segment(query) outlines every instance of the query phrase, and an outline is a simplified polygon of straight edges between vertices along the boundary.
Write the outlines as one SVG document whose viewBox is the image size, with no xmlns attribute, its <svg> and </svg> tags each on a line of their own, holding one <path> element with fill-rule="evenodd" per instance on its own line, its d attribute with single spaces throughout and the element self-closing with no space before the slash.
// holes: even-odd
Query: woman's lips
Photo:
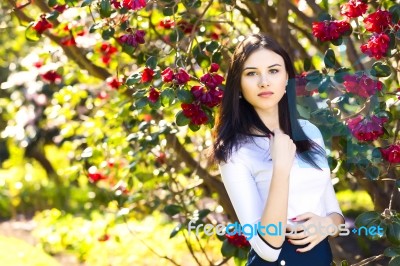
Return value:
<svg viewBox="0 0 400 266">
<path fill-rule="evenodd" d="M 268 97 L 274 94 L 272 93 L 274 92 L 262 92 L 258 94 L 258 96 L 263 97 Z"/>
</svg>

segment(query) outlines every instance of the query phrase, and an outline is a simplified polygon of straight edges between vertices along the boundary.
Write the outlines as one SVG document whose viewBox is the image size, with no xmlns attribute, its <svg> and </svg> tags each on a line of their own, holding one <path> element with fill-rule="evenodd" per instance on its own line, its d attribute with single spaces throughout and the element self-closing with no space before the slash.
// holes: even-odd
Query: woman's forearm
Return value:
<svg viewBox="0 0 400 266">
<path fill-rule="evenodd" d="M 273 173 L 266 205 L 263 212 L 261 219 L 261 225 L 266 226 L 270 224 L 274 224 L 278 227 L 281 222 L 282 234 L 280 235 L 276 235 L 266 234 L 265 228 L 261 233 L 265 233 L 262 237 L 271 245 L 274 247 L 279 247 L 283 244 L 285 235 L 285 230 L 287 222 L 287 218 L 289 182 L 289 177 L 290 173 L 286 170 L 281 170 L 274 167 Z M 275 230 L 271 227 L 269 230 L 271 232 Z"/>
</svg>

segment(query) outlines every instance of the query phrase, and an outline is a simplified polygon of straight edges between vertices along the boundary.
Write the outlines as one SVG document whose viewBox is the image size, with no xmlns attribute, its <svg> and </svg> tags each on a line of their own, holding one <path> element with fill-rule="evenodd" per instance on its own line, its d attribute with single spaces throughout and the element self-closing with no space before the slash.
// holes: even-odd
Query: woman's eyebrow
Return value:
<svg viewBox="0 0 400 266">
<path fill-rule="evenodd" d="M 266 68 L 271 68 L 277 66 L 282 66 L 279 64 L 274 64 L 269 66 Z M 258 69 L 255 67 L 245 67 L 243 70 L 243 71 L 249 69 Z"/>
</svg>

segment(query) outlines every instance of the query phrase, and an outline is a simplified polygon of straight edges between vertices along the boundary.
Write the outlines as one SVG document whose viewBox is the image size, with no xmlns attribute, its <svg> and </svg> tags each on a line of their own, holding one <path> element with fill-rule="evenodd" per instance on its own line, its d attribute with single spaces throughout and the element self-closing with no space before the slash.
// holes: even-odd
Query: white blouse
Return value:
<svg viewBox="0 0 400 266">
<path fill-rule="evenodd" d="M 269 150 L 269 137 L 251 136 L 236 150 L 233 150 L 232 154 L 228 161 L 219 165 L 222 179 L 235 211 L 241 225 L 248 224 L 254 225 L 260 221 L 268 195 L 272 176 L 272 161 Z M 310 212 L 323 217 L 335 212 L 343 216 L 336 198 L 330 176 L 330 169 L 326 157 L 319 156 L 318 160 L 314 160 L 323 170 L 317 169 L 301 160 L 296 153 L 290 174 L 289 183 L 288 209 L 287 214 L 288 219 L 295 217 L 306 212 Z M 281 249 L 277 249 L 270 246 L 256 233 L 249 241 L 251 246 L 260 257 L 268 261 L 276 261 L 280 253 Z M 307 136 L 325 149 L 323 138 L 318 128 L 307 120 L 299 119 L 300 125 Z M 292 221 L 288 220 L 287 224 L 294 225 Z"/>
</svg>

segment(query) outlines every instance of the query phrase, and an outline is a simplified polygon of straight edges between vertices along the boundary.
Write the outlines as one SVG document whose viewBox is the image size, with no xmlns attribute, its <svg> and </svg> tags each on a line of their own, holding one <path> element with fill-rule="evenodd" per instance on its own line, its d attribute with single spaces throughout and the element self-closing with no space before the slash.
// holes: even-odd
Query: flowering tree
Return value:
<svg viewBox="0 0 400 266">
<path fill-rule="evenodd" d="M 112 190 L 122 199 L 118 206 L 127 216 L 162 209 L 178 223 L 171 237 L 180 233 L 187 239 L 187 225 L 190 219 L 196 219 L 200 223 L 220 207 L 199 209 L 198 199 L 209 197 L 216 199 L 231 220 L 237 218 L 215 167 L 208 162 L 206 149 L 211 143 L 210 133 L 224 89 L 224 75 L 233 48 L 247 33 L 260 31 L 269 33 L 291 52 L 299 74 L 296 81 L 299 115 L 319 125 L 330 151 L 329 162 L 334 174 L 345 184 L 366 189 L 374 201 L 375 211 L 362 214 L 356 221 L 356 225 L 381 225 L 386 233 L 376 238 L 388 238 L 386 256 L 392 256 L 393 266 L 400 261 L 400 218 L 396 211 L 400 209 L 399 180 L 400 145 L 397 139 L 399 130 L 399 75 L 400 6 L 389 0 L 368 4 L 359 0 L 339 1 L 329 6 L 325 0 L 318 4 L 313 1 L 237 1 L 227 0 L 213 1 L 77 0 L 21 1 L 7 0 L 8 15 L 4 23 L 10 27 L 23 26 L 26 43 L 24 57 L 13 62 L 8 69 L 7 81 L 1 84 L 1 138 L 14 140 L 25 149 L 25 155 L 40 162 L 49 176 L 61 186 L 68 180 L 85 180 L 93 185 Z M 70 168 L 60 177 L 43 151 L 43 146 L 50 143 L 70 150 Z M 234 255 L 238 263 L 246 258 L 248 246 L 241 236 L 223 238 L 222 253 L 226 260 Z M 1 160 L 9 157 L 3 140 L 2 145 Z M 363 264 L 378 259 L 382 256 L 367 259 Z M 191 242 L 187 241 L 190 252 Z"/>
</svg>

